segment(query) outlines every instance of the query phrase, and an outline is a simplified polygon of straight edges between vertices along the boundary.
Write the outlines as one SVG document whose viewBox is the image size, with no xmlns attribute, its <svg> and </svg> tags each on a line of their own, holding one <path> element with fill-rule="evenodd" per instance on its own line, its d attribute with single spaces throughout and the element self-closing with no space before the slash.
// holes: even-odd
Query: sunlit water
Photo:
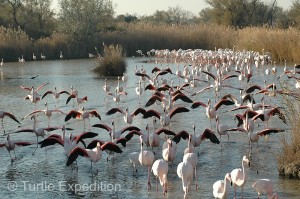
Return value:
<svg viewBox="0 0 300 199">
<path fill-rule="evenodd" d="M 90 162 L 82 157 L 77 158 L 78 171 L 71 171 L 70 167 L 65 166 L 66 160 L 61 146 L 57 145 L 45 148 L 40 148 L 32 155 L 36 145 L 16 148 L 17 161 L 12 162 L 5 148 L 0 149 L 0 198 L 163 198 L 161 185 L 156 193 L 155 178 L 151 173 L 152 190 L 147 193 L 147 169 L 138 165 L 138 173 L 133 177 L 132 167 L 128 159 L 128 154 L 135 151 L 140 151 L 139 139 L 135 136 L 123 150 L 123 154 L 116 154 L 106 162 L 107 153 L 103 153 L 103 159 L 94 166 L 91 173 Z M 84 104 L 85 109 L 90 110 L 95 109 L 100 113 L 102 120 L 95 118 L 90 119 L 91 124 L 102 123 L 111 126 L 111 122 L 115 120 L 117 130 L 127 126 L 121 115 L 117 113 L 111 116 L 104 115 L 108 110 L 116 105 L 110 98 L 104 103 L 104 79 L 96 77 L 91 70 L 97 65 L 95 60 L 68 60 L 63 61 L 27 62 L 23 65 L 19 63 L 5 63 L 0 73 L 0 94 L 1 100 L 0 109 L 14 113 L 19 120 L 32 111 L 35 105 L 23 99 L 29 93 L 18 86 L 38 86 L 49 81 L 49 84 L 39 91 L 41 95 L 48 90 L 70 90 L 71 86 L 79 91 L 79 97 L 88 96 L 88 102 Z M 240 168 L 243 155 L 248 155 L 248 146 L 247 137 L 244 133 L 232 132 L 227 143 L 227 137 L 222 137 L 222 146 L 213 144 L 207 140 L 203 142 L 198 150 L 200 154 L 197 167 L 198 173 L 199 189 L 195 191 L 195 185 L 193 181 L 188 198 L 213 198 L 212 191 L 212 186 L 215 181 L 222 179 L 227 172 L 231 172 L 235 168 Z M 280 135 L 269 135 L 268 143 L 262 138 L 259 142 L 258 151 L 254 143 L 254 152 L 252 157 L 248 180 L 244 187 L 244 198 L 254 198 L 258 196 L 250 185 L 259 178 L 269 178 L 274 182 L 276 190 L 281 198 L 300 198 L 299 181 L 279 178 L 275 156 L 280 148 Z M 134 76 L 134 66 L 137 65 L 139 69 L 143 66 L 149 75 L 154 66 L 161 67 L 161 64 L 149 63 L 142 63 L 140 58 L 128 58 L 127 71 L 129 75 L 126 91 L 128 95 L 124 97 L 119 107 L 124 109 L 128 107 L 131 112 L 138 108 L 139 101 L 135 91 L 137 85 L 138 77 Z M 173 117 L 171 129 L 177 132 L 184 130 L 193 133 L 192 124 L 196 124 L 196 131 L 198 135 L 206 128 L 210 127 L 204 108 L 199 108 L 186 113 L 179 114 Z M 176 173 L 177 166 L 182 160 L 183 150 L 187 145 L 187 141 L 182 141 L 178 145 L 176 158 L 174 164 L 174 174 L 170 164 L 168 178 L 169 179 L 167 198 L 183 198 L 182 184 Z M 37 105 L 37 109 L 45 109 L 44 102 L 48 102 L 49 109 L 54 109 L 56 105 L 66 113 L 75 108 L 75 103 L 71 102 L 66 106 L 67 95 L 62 95 L 58 102 L 49 94 Z M 32 128 L 33 123 L 29 117 L 21 121 L 20 127 L 13 121 L 7 118 L 4 119 L 4 125 L 7 132 L 12 132 L 18 129 L 27 128 Z M 220 122 L 235 127 L 236 123 L 231 113 L 225 111 L 229 109 L 225 107 L 220 110 Z M 30 132 L 10 135 L 13 140 L 36 142 L 36 136 Z M 83 122 L 72 119 L 65 124 L 74 129 L 73 134 L 83 133 Z M 144 131 L 147 122 L 152 132 L 152 119 L 146 120 L 140 116 L 136 116 L 133 123 Z M 51 118 L 51 126 L 60 126 L 64 124 L 64 115 L 54 114 Z M 200 100 L 206 104 L 209 97 L 214 101 L 212 90 L 191 98 L 195 100 Z M 99 133 L 98 139 L 109 141 L 108 132 L 93 127 L 91 131 Z M 287 128 L 283 122 L 274 116 L 268 124 L 273 127 Z M 41 113 L 38 117 L 38 127 L 47 127 L 47 117 Z M 262 85 L 263 72 L 261 69 L 255 76 L 252 81 Z M 142 108 L 151 95 L 151 91 L 146 91 L 141 97 L 141 106 Z M 108 84 L 114 89 L 117 84 L 117 79 L 108 79 Z M 239 90 L 223 89 L 222 94 L 231 93 L 237 95 Z M 231 85 L 237 87 L 242 86 L 238 80 L 230 79 Z M 179 100 L 176 104 L 190 108 L 190 105 Z M 177 85 L 177 77 L 168 74 L 165 78 L 172 78 Z M 0 143 L 4 143 L 7 137 L 1 134 Z M 176 64 L 171 63 L 167 65 L 176 71 Z M 230 188 L 229 198 L 233 198 L 233 187 Z M 160 149 L 156 154 L 156 158 L 162 158 Z M 157 104 L 150 108 L 162 111 Z M 208 85 L 202 82 L 196 90 Z M 267 81 L 272 82 L 275 78 L 268 76 Z M 97 168 L 99 172 L 98 176 L 94 174 Z M 242 191 L 237 188 L 238 197 Z M 36 79 L 31 79 L 34 75 L 39 75 Z M 165 136 L 161 135 L 161 145 Z M 51 132 L 61 134 L 60 130 Z M 180 64 L 181 71 L 184 64 Z M 164 63 L 163 68 L 168 66 Z M 120 82 L 124 88 L 124 83 Z"/>
</svg>

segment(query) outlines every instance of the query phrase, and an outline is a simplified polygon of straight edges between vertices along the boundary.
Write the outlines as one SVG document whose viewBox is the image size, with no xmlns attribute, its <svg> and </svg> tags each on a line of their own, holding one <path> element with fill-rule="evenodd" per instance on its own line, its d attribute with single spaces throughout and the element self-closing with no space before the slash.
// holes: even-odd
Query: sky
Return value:
<svg viewBox="0 0 300 199">
<path fill-rule="evenodd" d="M 205 0 L 112 0 L 113 4 L 116 4 L 116 9 L 115 7 L 116 15 L 129 13 L 127 14 L 136 14 L 137 16 L 148 15 L 152 15 L 157 10 L 168 10 L 169 7 L 176 7 L 178 6 L 184 10 L 187 10 L 192 12 L 193 14 L 198 15 L 199 12 L 203 9 L 207 7 L 208 7 L 208 5 Z M 277 0 L 277 5 L 283 8 L 284 9 L 289 9 L 292 4 L 292 0 Z M 269 3 L 273 2 L 273 0 L 263 0 L 264 2 Z"/>
<path fill-rule="evenodd" d="M 205 1 L 206 0 L 111 0 L 115 7 L 116 16 L 122 14 L 129 14 L 139 16 L 146 15 L 150 15 L 154 14 L 156 10 L 168 10 L 169 7 L 176 7 L 178 6 L 184 10 L 190 11 L 191 12 L 196 15 L 203 9 L 209 6 L 208 5 Z M 288 9 L 290 8 L 292 4 L 292 0 L 277 0 L 277 5 L 283 8 L 284 9 Z M 57 2 L 60 0 L 53 0 L 53 8 L 57 8 Z M 269 3 L 273 2 L 273 0 L 263 0 L 264 2 Z"/>
</svg>

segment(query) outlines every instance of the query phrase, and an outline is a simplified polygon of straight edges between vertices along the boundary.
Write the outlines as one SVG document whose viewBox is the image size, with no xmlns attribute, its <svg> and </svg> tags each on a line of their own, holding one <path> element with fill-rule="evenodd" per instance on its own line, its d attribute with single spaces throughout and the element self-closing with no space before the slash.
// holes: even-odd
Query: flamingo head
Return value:
<svg viewBox="0 0 300 199">
<path fill-rule="evenodd" d="M 243 156 L 243 162 L 245 162 L 248 166 L 249 168 L 250 166 L 250 160 L 246 157 L 248 156 Z"/>
<path fill-rule="evenodd" d="M 112 126 L 114 126 L 114 121 L 112 121 Z"/>
<path fill-rule="evenodd" d="M 229 181 L 231 184 L 232 187 L 232 181 L 230 172 L 229 174 L 228 172 L 225 176 L 226 179 L 229 180 Z"/>
<path fill-rule="evenodd" d="M 192 126 L 195 133 L 195 124 L 192 125 L 194 126 Z"/>
</svg>

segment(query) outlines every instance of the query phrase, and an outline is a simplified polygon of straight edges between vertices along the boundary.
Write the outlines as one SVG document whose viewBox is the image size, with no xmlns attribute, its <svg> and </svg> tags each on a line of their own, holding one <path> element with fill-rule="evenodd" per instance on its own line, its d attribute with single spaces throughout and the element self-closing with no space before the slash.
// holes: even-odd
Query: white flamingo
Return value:
<svg viewBox="0 0 300 199">
<path fill-rule="evenodd" d="M 236 186 L 240 186 L 242 191 L 242 199 L 243 197 L 243 187 L 245 184 L 247 180 L 248 174 L 248 168 L 246 168 L 246 164 L 249 168 L 250 166 L 250 160 L 245 156 L 243 156 L 242 163 L 242 168 L 238 168 L 231 171 L 230 176 L 231 174 L 232 183 L 234 186 L 234 196 L 236 199 Z"/>
<path fill-rule="evenodd" d="M 227 173 L 224 178 L 224 180 L 220 180 L 216 181 L 213 185 L 213 194 L 216 199 L 227 199 L 229 190 L 229 186 L 231 182 L 231 177 L 230 173 Z"/>
<path fill-rule="evenodd" d="M 182 185 L 184 193 L 184 198 L 186 199 L 188 194 L 190 185 L 193 178 L 193 167 L 191 163 L 187 161 L 180 162 L 177 168 L 177 174 L 180 179 L 181 177 L 182 183 Z"/>
<path fill-rule="evenodd" d="M 151 169 L 153 173 L 156 177 L 156 191 L 158 191 L 158 186 L 157 179 L 159 178 L 160 183 L 163 188 L 163 192 L 164 196 L 167 192 L 168 180 L 167 181 L 168 168 L 168 164 L 165 160 L 161 159 L 159 159 L 155 161 L 152 166 L 152 169 Z"/>
<path fill-rule="evenodd" d="M 273 182 L 272 182 L 268 179 L 259 179 L 252 184 L 252 188 L 255 189 L 258 195 L 258 197 L 259 199 L 261 195 L 266 194 L 268 199 L 277 199 L 279 198 L 277 193 L 275 192 L 273 192 Z"/>
</svg>

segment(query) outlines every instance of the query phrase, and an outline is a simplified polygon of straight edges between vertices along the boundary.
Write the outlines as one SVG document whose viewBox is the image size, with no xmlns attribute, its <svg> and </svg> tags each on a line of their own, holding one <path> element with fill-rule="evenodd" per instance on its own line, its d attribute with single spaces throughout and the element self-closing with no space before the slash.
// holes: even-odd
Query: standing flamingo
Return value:
<svg viewBox="0 0 300 199">
<path fill-rule="evenodd" d="M 20 123 L 15 116 L 11 113 L 6 111 L 0 110 L 1 127 L 1 130 L 2 128 L 5 135 L 4 123 L 3 121 L 4 117 L 8 117 L 15 121 L 16 122 L 20 124 Z"/>
<path fill-rule="evenodd" d="M 275 192 L 273 192 L 273 182 L 272 182 L 268 179 L 259 179 L 252 184 L 252 188 L 255 189 L 258 195 L 258 198 L 260 198 L 260 195 L 265 194 L 266 194 L 268 199 L 277 199 L 279 198 L 277 193 Z"/>
<path fill-rule="evenodd" d="M 228 196 L 229 186 L 231 182 L 231 177 L 230 173 L 227 173 L 224 178 L 224 180 L 220 180 L 216 181 L 213 185 L 213 194 L 216 199 L 218 198 L 219 199 L 227 199 Z"/>
<path fill-rule="evenodd" d="M 193 178 L 193 167 L 191 163 L 187 161 L 180 162 L 177 168 L 177 173 L 178 177 L 182 179 L 182 185 L 184 193 L 184 199 L 186 199 L 188 194 L 190 185 Z"/>
<path fill-rule="evenodd" d="M 244 166 L 248 165 L 246 166 L 250 167 L 250 160 L 245 156 L 243 156 L 242 163 L 242 169 L 240 168 L 235 169 L 231 171 L 230 175 L 231 175 L 232 182 L 234 186 L 234 196 L 236 199 L 236 186 L 240 186 L 242 190 L 242 199 L 243 197 L 243 187 L 247 180 L 248 174 L 248 169 Z"/>
<path fill-rule="evenodd" d="M 150 173 L 151 167 L 154 161 L 154 155 L 151 151 L 143 150 L 143 144 L 144 146 L 143 139 L 143 135 L 140 135 L 141 149 L 141 151 L 139 155 L 139 161 L 142 166 L 147 166 L 148 168 L 148 193 L 151 188 L 150 175 Z"/>
<path fill-rule="evenodd" d="M 27 146 L 32 144 L 33 143 L 23 141 L 19 142 L 12 141 L 10 138 L 10 136 L 8 133 L 7 138 L 7 142 L 3 144 L 0 143 L 0 148 L 2 147 L 6 147 L 6 148 L 9 153 L 11 160 L 11 161 L 15 161 L 14 160 L 12 157 L 10 152 L 12 151 L 14 152 L 15 160 L 16 158 L 15 150 L 15 146 Z"/>
<path fill-rule="evenodd" d="M 198 177 L 197 172 L 198 156 L 194 153 L 186 153 L 183 157 L 183 162 L 186 161 L 190 162 L 194 170 L 194 176 L 196 189 L 198 189 Z"/>
<path fill-rule="evenodd" d="M 158 187 L 157 178 L 159 178 L 160 183 L 163 188 L 163 194 L 165 195 L 167 192 L 167 186 L 168 182 L 167 178 L 168 170 L 168 164 L 165 160 L 161 159 L 159 159 L 155 161 L 152 166 L 152 169 L 151 169 L 153 173 L 156 177 L 156 191 L 158 191 Z"/>
</svg>

